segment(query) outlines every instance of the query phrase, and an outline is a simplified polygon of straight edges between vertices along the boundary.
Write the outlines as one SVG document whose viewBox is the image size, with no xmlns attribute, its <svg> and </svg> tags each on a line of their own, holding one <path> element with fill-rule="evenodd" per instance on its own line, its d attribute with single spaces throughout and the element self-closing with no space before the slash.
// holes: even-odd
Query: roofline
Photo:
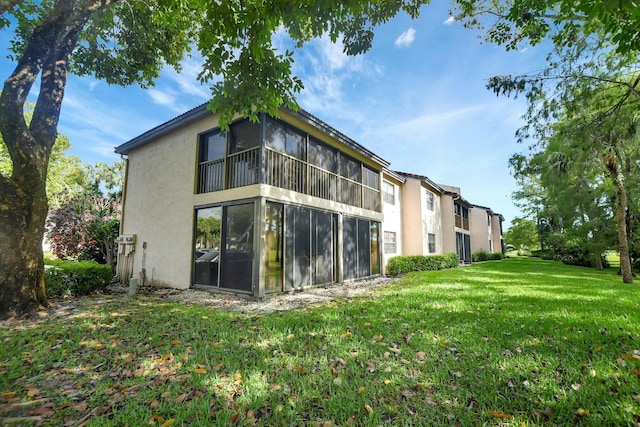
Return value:
<svg viewBox="0 0 640 427">
<path fill-rule="evenodd" d="M 209 103 L 206 102 L 158 126 L 153 128 L 134 138 L 116 147 L 114 151 L 118 154 L 127 154 L 132 150 L 148 143 L 157 138 L 175 130 L 207 115 L 213 115 L 213 113 L 207 109 Z M 386 168 L 390 163 L 339 131 L 305 110 L 301 109 L 297 111 L 292 110 L 288 108 L 281 108 L 298 118 L 364 155 Z"/>
<path fill-rule="evenodd" d="M 396 173 L 402 176 L 409 178 L 418 179 L 422 181 L 423 181 L 429 185 L 434 189 L 442 194 L 446 194 L 446 191 L 436 183 L 426 176 L 404 172 L 398 171 L 393 171 Z"/>
<path fill-rule="evenodd" d="M 359 152 L 369 157 L 376 162 L 380 164 L 385 168 L 389 166 L 390 162 L 380 157 L 368 149 L 320 119 L 302 108 L 296 111 L 286 108 L 282 109 L 291 113 L 311 125 L 348 146 L 350 146 Z"/>
<path fill-rule="evenodd" d="M 385 174 L 393 178 L 402 183 L 406 183 L 406 177 L 402 175 L 395 171 L 385 168 L 383 170 L 383 175 Z"/>
<path fill-rule="evenodd" d="M 179 115 L 168 121 L 147 131 L 140 135 L 114 148 L 117 154 L 127 154 L 132 150 L 146 144 L 150 141 L 186 125 L 197 119 L 204 117 L 208 114 L 212 114 L 207 108 L 208 102 L 200 105 L 184 113 Z"/>
</svg>

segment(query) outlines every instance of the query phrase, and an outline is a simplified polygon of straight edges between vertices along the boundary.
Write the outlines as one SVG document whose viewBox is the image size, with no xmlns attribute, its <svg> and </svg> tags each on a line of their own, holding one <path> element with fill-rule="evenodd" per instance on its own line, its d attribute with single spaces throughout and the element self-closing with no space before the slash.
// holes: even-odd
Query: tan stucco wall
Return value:
<svg viewBox="0 0 640 427">
<path fill-rule="evenodd" d="M 487 222 L 487 217 L 488 213 L 486 209 L 474 207 L 469 209 L 471 242 L 471 250 L 473 254 L 481 250 L 488 252 L 490 252 L 489 242 L 490 234 L 490 228 Z"/>
<path fill-rule="evenodd" d="M 501 229 L 501 219 L 499 215 L 492 215 L 492 224 L 493 246 L 493 252 L 495 253 L 502 252 L 501 242 L 502 238 Z"/>
<path fill-rule="evenodd" d="M 419 180 L 411 178 L 407 178 L 402 190 L 403 191 L 402 208 L 402 232 L 403 236 L 402 243 L 402 255 L 423 255 L 423 241 L 419 236 L 423 236 L 422 221 L 422 187 Z"/>
<path fill-rule="evenodd" d="M 216 122 L 214 117 L 207 117 L 131 152 L 128 156 L 129 162 L 123 225 L 123 234 L 137 234 L 137 240 L 133 271 L 134 277 L 138 277 L 138 273 L 145 267 L 147 280 L 156 281 L 161 285 L 184 289 L 189 287 L 191 282 L 191 268 L 193 248 L 194 198 L 194 189 L 197 166 L 197 134 L 214 128 Z M 146 250 L 142 247 L 146 241 Z"/>
<path fill-rule="evenodd" d="M 442 247 L 443 253 L 456 253 L 456 241 L 454 215 L 454 202 L 452 196 L 445 194 L 443 194 L 440 199 L 441 206 L 442 226 Z"/>
</svg>

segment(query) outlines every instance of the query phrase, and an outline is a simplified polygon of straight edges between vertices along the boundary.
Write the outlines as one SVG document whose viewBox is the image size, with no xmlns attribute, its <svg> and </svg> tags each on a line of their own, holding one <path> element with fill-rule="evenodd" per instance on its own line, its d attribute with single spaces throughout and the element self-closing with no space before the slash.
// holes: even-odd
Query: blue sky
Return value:
<svg viewBox="0 0 640 427">
<path fill-rule="evenodd" d="M 477 33 L 448 18 L 448 2 L 437 1 L 424 7 L 419 18 L 413 21 L 403 13 L 376 30 L 373 48 L 366 54 L 356 57 L 344 56 L 340 43 L 334 45 L 326 38 L 314 40 L 295 54 L 294 71 L 307 86 L 298 99 L 300 106 L 390 162 L 392 169 L 429 176 L 434 182 L 461 187 L 463 197 L 472 203 L 490 207 L 505 216 L 505 229 L 515 216 L 521 215 L 509 195 L 517 188 L 508 168 L 508 159 L 513 153 L 527 149 L 515 142 L 514 133 L 523 123 L 521 119 L 526 106 L 523 100 L 498 97 L 485 88 L 486 80 L 493 75 L 530 72 L 542 68 L 546 51 L 531 47 L 518 51 L 506 52 L 503 47 L 481 43 Z M 70 138 L 72 145 L 71 153 L 90 163 L 101 161 L 111 163 L 118 159 L 114 147 L 206 101 L 210 91 L 196 80 L 202 62 L 195 56 L 184 60 L 182 74 L 167 67 L 154 87 L 146 90 L 136 87 L 122 88 L 89 78 L 70 77 L 62 109 L 59 131 Z M 14 66 L 1 54 L 0 71 L 4 81 Z M 0 50 L 7 53 L 9 34 L 6 30 L 0 34 Z M 287 46 L 286 33 L 274 35 L 276 45 Z"/>
</svg>

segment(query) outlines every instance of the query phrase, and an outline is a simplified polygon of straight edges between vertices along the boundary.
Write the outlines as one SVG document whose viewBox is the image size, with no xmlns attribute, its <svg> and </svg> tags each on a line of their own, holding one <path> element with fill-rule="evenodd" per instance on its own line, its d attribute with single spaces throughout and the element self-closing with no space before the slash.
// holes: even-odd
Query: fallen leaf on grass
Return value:
<svg viewBox="0 0 640 427">
<path fill-rule="evenodd" d="M 630 371 L 631 373 L 632 374 L 638 377 L 639 380 L 640 378 L 640 369 L 634 369 Z"/>
<path fill-rule="evenodd" d="M 490 411 L 490 414 L 494 417 L 502 419 L 507 419 L 511 417 L 507 414 L 496 411 Z"/>
<path fill-rule="evenodd" d="M 194 368 L 194 373 L 201 374 L 206 374 L 207 372 L 207 370 L 203 368 L 196 368 L 195 370 Z"/>
<path fill-rule="evenodd" d="M 156 409 L 159 405 L 159 401 L 156 399 L 157 400 L 153 400 L 150 404 L 150 408 L 152 409 Z"/>
<path fill-rule="evenodd" d="M 169 419 L 167 420 L 161 424 L 161 427 L 168 427 L 174 424 L 176 420 L 174 419 Z"/>
<path fill-rule="evenodd" d="M 84 401 L 72 407 L 78 412 L 84 412 L 87 408 L 87 403 L 88 402 Z"/>
<path fill-rule="evenodd" d="M 180 344 L 183 342 L 179 339 L 175 339 L 171 341 L 171 344 Z"/>
<path fill-rule="evenodd" d="M 344 337 L 350 337 L 352 335 L 351 332 L 345 332 L 345 333 L 341 335 Z"/>
<path fill-rule="evenodd" d="M 367 389 L 363 386 L 362 386 L 358 388 L 357 393 L 360 394 L 361 394 Z"/>
<path fill-rule="evenodd" d="M 371 415 L 373 412 L 373 408 L 368 404 L 364 404 L 363 406 L 368 415 Z"/>
<path fill-rule="evenodd" d="M 281 389 L 282 387 L 278 384 L 271 384 L 269 388 L 270 391 L 277 391 Z"/>
<path fill-rule="evenodd" d="M 241 414 L 236 413 L 231 417 L 229 421 L 233 424 L 236 424 L 239 420 L 241 416 L 239 415 Z"/>
<path fill-rule="evenodd" d="M 180 404 L 184 402 L 187 397 L 187 393 L 181 393 L 176 399 L 176 403 Z"/>
<path fill-rule="evenodd" d="M 583 417 L 589 416 L 589 411 L 582 408 L 578 408 L 575 413 L 576 413 L 576 415 Z"/>
</svg>

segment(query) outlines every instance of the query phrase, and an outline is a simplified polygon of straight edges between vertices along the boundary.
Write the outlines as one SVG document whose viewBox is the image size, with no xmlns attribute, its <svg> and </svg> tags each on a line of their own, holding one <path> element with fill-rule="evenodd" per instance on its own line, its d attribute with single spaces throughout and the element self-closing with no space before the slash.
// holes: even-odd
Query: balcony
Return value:
<svg viewBox="0 0 640 427">
<path fill-rule="evenodd" d="M 469 230 L 469 219 L 456 214 L 455 215 L 455 227 L 460 228 L 465 230 Z"/>
<path fill-rule="evenodd" d="M 328 200 L 339 202 L 353 206 L 371 210 L 381 212 L 381 191 L 330 171 L 318 167 L 296 158 L 269 148 L 265 148 L 265 163 L 264 184 L 270 185 Z M 229 155 L 226 159 L 219 159 L 199 164 L 198 185 L 198 193 L 205 193 L 259 183 L 259 148 L 252 149 Z"/>
</svg>

